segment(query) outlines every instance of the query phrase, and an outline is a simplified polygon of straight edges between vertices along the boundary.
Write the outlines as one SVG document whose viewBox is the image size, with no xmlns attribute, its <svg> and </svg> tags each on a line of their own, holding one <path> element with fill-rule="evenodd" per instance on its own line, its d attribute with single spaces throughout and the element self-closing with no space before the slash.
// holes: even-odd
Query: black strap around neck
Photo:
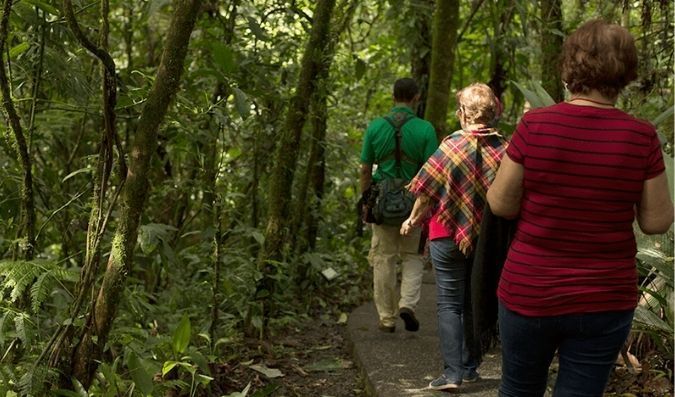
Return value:
<svg viewBox="0 0 675 397">
<path fill-rule="evenodd" d="M 401 141 L 402 135 L 401 131 L 403 126 L 410 120 L 415 117 L 405 112 L 398 112 L 391 115 L 385 116 L 384 118 L 394 129 L 395 141 L 396 145 L 395 148 L 395 161 L 396 171 L 397 177 L 401 178 L 401 160 L 402 156 L 401 149 Z"/>
</svg>

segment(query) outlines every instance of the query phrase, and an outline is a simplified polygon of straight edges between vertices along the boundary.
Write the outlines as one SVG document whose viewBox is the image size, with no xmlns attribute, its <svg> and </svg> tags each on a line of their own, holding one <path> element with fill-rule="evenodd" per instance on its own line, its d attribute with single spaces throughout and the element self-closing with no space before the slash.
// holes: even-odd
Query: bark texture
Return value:
<svg viewBox="0 0 675 397">
<path fill-rule="evenodd" d="M 414 80 L 417 82 L 420 89 L 420 99 L 417 104 L 416 115 L 419 117 L 424 117 L 426 108 L 427 97 L 429 86 L 429 76 L 431 67 L 432 25 L 432 18 L 434 6 L 434 0 L 419 0 L 411 4 L 411 12 L 414 19 L 415 31 L 416 32 L 411 50 L 411 74 Z"/>
<path fill-rule="evenodd" d="M 0 22 L 0 91 L 2 95 L 2 109 L 5 117 L 14 136 L 23 174 L 21 192 L 21 207 L 22 211 L 21 218 L 22 222 L 21 229 L 23 241 L 19 247 L 23 259 L 29 260 L 33 259 L 35 248 L 35 225 L 36 219 L 34 201 L 32 167 L 32 162 L 20 119 L 13 102 L 9 80 L 5 68 L 5 61 L 4 57 L 6 44 L 9 32 L 9 20 L 13 4 L 13 0 L 5 0 L 3 4 L 3 10 Z"/>
<path fill-rule="evenodd" d="M 425 114 L 425 118 L 432 123 L 436 131 L 439 141 L 447 134 L 447 118 L 449 97 L 453 71 L 453 66 L 457 35 L 457 29 L 459 13 L 459 0 L 438 0 L 433 18 L 431 67 L 428 94 Z"/>
<path fill-rule="evenodd" d="M 335 0 L 318 0 L 313 19 L 312 33 L 303 55 L 302 65 L 296 91 L 291 101 L 275 155 L 269 190 L 268 218 L 265 235 L 265 246 L 259 261 L 263 271 L 267 273 L 271 270 L 268 265 L 270 260 L 275 261 L 281 260 L 286 236 L 285 223 L 289 216 L 289 210 L 291 199 L 291 189 L 297 164 L 302 131 L 306 121 L 311 97 L 316 89 L 317 77 L 321 69 L 330 38 L 329 32 L 331 16 L 335 5 Z M 265 276 L 262 282 L 270 282 Z"/>
<path fill-rule="evenodd" d="M 131 149 L 129 168 L 126 183 L 123 190 L 120 214 L 106 271 L 95 304 L 95 309 L 89 319 L 88 324 L 74 353 L 73 362 L 73 375 L 86 387 L 90 386 L 97 363 L 113 322 L 127 276 L 131 269 L 134 250 L 136 244 L 139 222 L 148 192 L 148 174 L 151 158 L 156 148 L 157 131 L 178 88 L 190 37 L 201 2 L 200 0 L 177 0 L 174 5 L 175 11 L 167 33 L 162 56 L 156 78 L 141 114 Z"/>
<path fill-rule="evenodd" d="M 540 7 L 542 24 L 541 31 L 541 69 L 542 73 L 541 78 L 543 87 L 557 103 L 564 99 L 563 90 L 563 84 L 560 77 L 559 62 L 559 57 L 562 49 L 563 39 L 561 34 L 563 30 L 563 20 L 561 0 L 541 0 Z"/>
</svg>

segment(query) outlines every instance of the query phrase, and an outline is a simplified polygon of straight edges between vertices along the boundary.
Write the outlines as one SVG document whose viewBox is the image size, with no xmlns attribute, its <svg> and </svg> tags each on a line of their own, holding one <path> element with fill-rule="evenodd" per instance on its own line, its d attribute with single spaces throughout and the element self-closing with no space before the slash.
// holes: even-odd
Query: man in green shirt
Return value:
<svg viewBox="0 0 675 397">
<path fill-rule="evenodd" d="M 392 119 L 408 119 L 401 127 L 401 155 L 400 172 L 397 172 L 395 150 L 396 145 L 395 130 L 391 123 L 382 117 L 374 119 L 369 125 L 365 133 L 361 154 L 360 186 L 362 194 L 368 191 L 371 185 L 387 178 L 399 178 L 412 179 L 420 168 L 439 146 L 433 126 L 428 122 L 415 116 L 413 109 L 419 97 L 419 91 L 414 79 L 404 78 L 395 81 L 393 93 L 394 106 L 388 116 Z M 373 268 L 374 282 L 374 300 L 379 316 L 379 329 L 385 332 L 394 332 L 397 314 L 402 318 L 408 331 L 416 331 L 420 328 L 414 312 L 419 299 L 422 280 L 423 262 L 418 250 L 421 233 L 419 228 L 408 235 L 402 237 L 399 232 L 400 226 L 380 225 L 372 224 L 372 238 L 368 261 Z M 401 276 L 400 299 L 397 289 L 396 265 L 401 260 Z M 377 165 L 373 175 L 373 164 Z"/>
</svg>

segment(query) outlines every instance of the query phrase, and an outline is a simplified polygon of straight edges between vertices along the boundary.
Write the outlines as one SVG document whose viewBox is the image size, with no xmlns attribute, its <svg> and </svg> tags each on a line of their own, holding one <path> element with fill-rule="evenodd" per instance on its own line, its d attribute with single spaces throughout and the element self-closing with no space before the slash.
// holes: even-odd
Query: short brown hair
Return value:
<svg viewBox="0 0 675 397">
<path fill-rule="evenodd" d="M 498 115 L 499 107 L 498 101 L 491 88 L 485 84 L 481 83 L 474 83 L 457 92 L 456 97 L 458 111 L 461 111 L 470 123 L 489 123 Z"/>
<path fill-rule="evenodd" d="M 561 76 L 571 93 L 587 93 L 593 89 L 610 98 L 615 98 L 624 87 L 637 78 L 637 52 L 633 36 L 624 28 L 615 24 L 610 24 L 602 20 L 597 19 L 586 22 L 564 40 L 561 58 Z"/>
<path fill-rule="evenodd" d="M 410 78 L 402 78 L 397 80 L 394 84 L 393 93 L 394 99 L 399 102 L 403 102 L 407 103 L 412 101 L 419 92 L 418 86 L 414 79 Z"/>
</svg>

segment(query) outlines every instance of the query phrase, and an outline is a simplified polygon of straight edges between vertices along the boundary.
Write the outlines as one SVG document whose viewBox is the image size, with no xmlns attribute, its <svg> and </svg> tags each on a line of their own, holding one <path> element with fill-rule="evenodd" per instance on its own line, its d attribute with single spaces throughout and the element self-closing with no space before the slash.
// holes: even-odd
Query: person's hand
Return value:
<svg viewBox="0 0 675 397">
<path fill-rule="evenodd" d="M 406 236 L 411 233 L 411 232 L 415 227 L 413 221 L 409 218 L 402 223 L 400 230 L 400 234 L 404 236 Z"/>
</svg>

